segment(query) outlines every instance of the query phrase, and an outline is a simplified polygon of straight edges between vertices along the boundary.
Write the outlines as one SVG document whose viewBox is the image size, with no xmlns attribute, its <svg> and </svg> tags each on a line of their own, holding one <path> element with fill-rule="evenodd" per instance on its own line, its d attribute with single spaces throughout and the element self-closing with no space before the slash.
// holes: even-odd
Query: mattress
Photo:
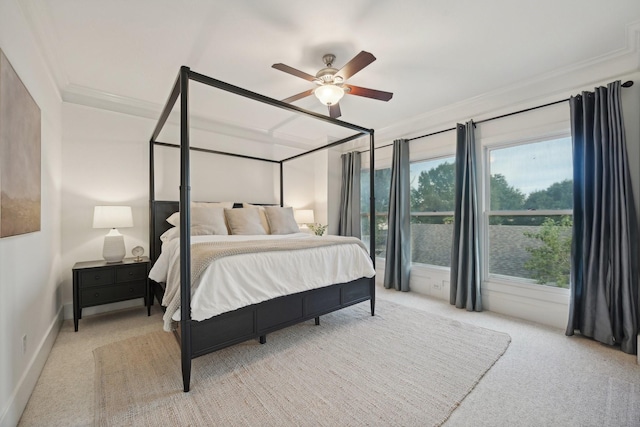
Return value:
<svg viewBox="0 0 640 427">
<path fill-rule="evenodd" d="M 354 280 L 363 277 L 373 277 L 375 273 L 371 260 L 366 250 L 357 244 L 342 244 L 301 250 L 249 253 L 223 257 L 212 262 L 192 285 L 191 319 L 201 321 L 220 314 L 281 296 Z M 178 288 L 180 283 L 167 283 L 170 268 L 177 268 L 179 255 L 179 238 L 163 243 L 161 254 L 151 270 L 149 277 L 156 282 L 165 282 L 168 290 Z M 293 239 L 323 239 L 306 233 L 296 233 L 285 235 L 265 235 L 261 236 L 231 235 L 227 236 L 211 235 L 191 237 L 191 244 L 203 242 L 245 242 L 250 245 L 255 241 Z M 179 308 L 177 312 L 165 314 L 175 321 L 181 320 Z M 163 305 L 168 305 L 168 301 L 163 301 Z"/>
</svg>

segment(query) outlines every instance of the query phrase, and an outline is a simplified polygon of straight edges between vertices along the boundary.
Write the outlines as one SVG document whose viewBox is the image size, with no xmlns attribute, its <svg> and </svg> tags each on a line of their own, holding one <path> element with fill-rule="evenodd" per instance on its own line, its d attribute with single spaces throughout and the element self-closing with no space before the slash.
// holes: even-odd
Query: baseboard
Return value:
<svg viewBox="0 0 640 427">
<path fill-rule="evenodd" d="M 63 307 L 60 307 L 57 313 L 29 363 L 10 399 L 8 404 L 4 412 L 0 417 L 0 427 L 11 427 L 16 426 L 25 408 L 48 358 L 54 343 L 62 326 L 63 320 Z"/>
</svg>

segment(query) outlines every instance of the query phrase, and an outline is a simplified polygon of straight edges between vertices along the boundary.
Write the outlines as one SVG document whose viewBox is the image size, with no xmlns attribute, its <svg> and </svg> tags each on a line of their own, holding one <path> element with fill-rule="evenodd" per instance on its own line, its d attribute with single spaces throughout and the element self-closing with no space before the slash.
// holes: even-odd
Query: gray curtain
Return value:
<svg viewBox="0 0 640 427">
<path fill-rule="evenodd" d="M 474 129 L 475 125 L 472 120 L 463 125 L 457 124 L 457 146 L 455 168 L 455 194 L 454 227 L 452 247 L 450 282 L 450 303 L 459 308 L 465 308 L 470 311 L 482 311 L 481 286 L 481 271 L 479 231 L 479 209 L 477 183 L 477 165 Z"/>
<path fill-rule="evenodd" d="M 411 261 L 410 248 L 411 244 L 410 223 L 410 173 L 409 150 L 409 141 L 405 139 L 394 140 L 389 201 L 388 222 L 388 234 L 386 248 L 384 283 L 384 288 L 394 288 L 400 291 L 409 291 L 409 284 Z"/>
<path fill-rule="evenodd" d="M 604 87 L 595 88 L 595 92 L 585 92 L 570 99 L 574 170 L 573 190 L 574 194 L 574 216 L 572 256 L 572 277 L 569 319 L 566 334 L 572 336 L 576 330 L 583 335 L 609 345 L 619 345 L 624 352 L 633 354 L 637 352 L 638 315 L 638 238 L 637 221 L 628 166 L 623 118 L 620 97 L 621 86 L 619 80 Z"/>
<path fill-rule="evenodd" d="M 361 164 L 361 157 L 359 152 L 350 152 L 342 155 L 342 182 L 341 191 L 340 214 L 338 228 L 338 234 L 342 236 L 352 236 L 361 238 L 360 186 Z"/>
</svg>

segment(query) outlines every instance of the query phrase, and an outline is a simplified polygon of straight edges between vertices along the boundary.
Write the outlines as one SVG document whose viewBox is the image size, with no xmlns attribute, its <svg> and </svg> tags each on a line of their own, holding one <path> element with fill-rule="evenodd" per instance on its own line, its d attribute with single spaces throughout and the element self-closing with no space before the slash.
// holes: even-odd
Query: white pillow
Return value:
<svg viewBox="0 0 640 427">
<path fill-rule="evenodd" d="M 212 232 L 206 234 L 229 235 L 228 230 L 226 225 L 223 207 L 203 207 L 199 205 L 191 207 L 191 226 L 206 226 Z M 179 211 L 170 216 L 167 220 L 171 225 L 179 226 Z"/>
<path fill-rule="evenodd" d="M 266 206 L 264 209 L 270 228 L 271 234 L 277 235 L 297 233 L 300 231 L 293 214 L 293 209 L 290 207 L 286 207 Z"/>
<path fill-rule="evenodd" d="M 167 222 L 173 226 L 179 226 L 180 220 L 179 212 L 175 212 L 166 219 Z"/>
<path fill-rule="evenodd" d="M 251 208 L 258 209 L 261 222 L 262 225 L 265 231 L 265 234 L 271 234 L 271 232 L 267 218 L 265 212 L 265 207 L 263 206 L 255 205 L 247 203 L 243 203 L 243 208 Z"/>
<path fill-rule="evenodd" d="M 225 216 L 232 235 L 264 235 L 266 232 L 261 222 L 259 210 L 254 208 L 238 208 L 234 209 L 225 209 Z"/>
</svg>

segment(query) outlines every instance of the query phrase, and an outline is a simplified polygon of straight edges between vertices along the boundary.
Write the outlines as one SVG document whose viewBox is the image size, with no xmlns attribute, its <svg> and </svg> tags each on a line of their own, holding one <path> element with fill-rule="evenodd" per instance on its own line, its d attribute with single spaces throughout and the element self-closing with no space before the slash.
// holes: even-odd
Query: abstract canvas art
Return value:
<svg viewBox="0 0 640 427">
<path fill-rule="evenodd" d="M 0 238 L 39 231 L 41 220 L 41 120 L 40 109 L 2 51 L 0 50 L 0 205 Z"/>
</svg>

